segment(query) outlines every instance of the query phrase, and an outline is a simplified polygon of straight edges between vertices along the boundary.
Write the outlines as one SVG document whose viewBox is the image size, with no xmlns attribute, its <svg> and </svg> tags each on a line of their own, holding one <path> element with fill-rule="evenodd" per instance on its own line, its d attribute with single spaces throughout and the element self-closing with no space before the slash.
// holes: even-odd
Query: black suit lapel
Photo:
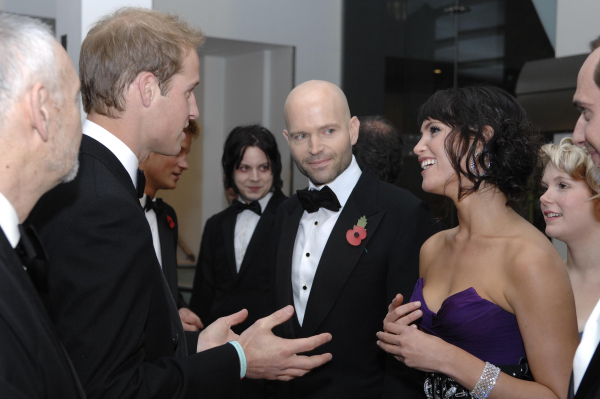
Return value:
<svg viewBox="0 0 600 399">
<path fill-rule="evenodd" d="M 131 177 L 119 160 L 109 149 L 94 139 L 84 134 L 81 142 L 80 152 L 91 156 L 103 163 L 138 204 L 141 209 L 136 188 L 134 186 Z M 98 191 L 103 191 L 103 187 L 98 187 Z"/>
<path fill-rule="evenodd" d="M 575 396 L 575 399 L 582 399 L 587 397 L 586 395 L 588 394 L 595 384 L 598 384 L 598 379 L 600 375 L 600 344 L 599 344 L 588 366 Z"/>
<path fill-rule="evenodd" d="M 376 198 L 378 180 L 368 173 L 364 172 L 349 197 L 330 235 L 319 263 L 315 276 L 308 301 L 301 331 L 301 336 L 308 336 L 313 334 L 326 317 L 344 286 L 347 279 L 361 256 L 369 256 L 366 247 L 370 239 L 374 234 L 386 211 L 377 211 Z M 353 246 L 347 241 L 346 233 L 354 227 L 362 215 L 367 217 L 366 231 L 367 235 L 358 246 Z"/>
<path fill-rule="evenodd" d="M 287 212 L 283 212 L 283 220 L 281 226 L 281 236 L 279 240 L 279 244 L 277 256 L 276 274 L 277 310 L 287 305 L 293 305 L 293 294 L 291 282 L 291 274 L 294 245 L 298 230 L 299 223 L 303 213 L 304 209 L 296 197 L 292 197 Z M 294 337 L 293 323 L 284 323 L 283 327 L 286 337 Z M 295 324 L 297 324 L 296 314 L 294 314 Z"/>
<path fill-rule="evenodd" d="M 235 231 L 235 227 L 237 215 L 230 206 L 228 209 L 228 214 L 224 217 L 223 224 L 222 223 L 225 251 L 227 256 L 227 260 L 234 280 L 236 279 L 237 274 L 237 269 L 235 257 L 234 237 Z"/>
</svg>

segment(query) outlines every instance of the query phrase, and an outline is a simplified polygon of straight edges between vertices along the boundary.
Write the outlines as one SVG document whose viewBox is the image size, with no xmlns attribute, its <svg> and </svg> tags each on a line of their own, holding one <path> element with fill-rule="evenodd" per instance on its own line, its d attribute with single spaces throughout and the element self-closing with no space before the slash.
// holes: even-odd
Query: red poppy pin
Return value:
<svg viewBox="0 0 600 399">
<path fill-rule="evenodd" d="M 360 245 L 361 242 L 367 235 L 366 229 L 367 221 L 366 215 L 358 219 L 358 223 L 350 230 L 348 230 L 346 236 L 347 240 L 351 245 L 356 246 Z"/>
<path fill-rule="evenodd" d="M 167 215 L 167 220 L 170 228 L 173 229 L 175 226 L 175 224 L 172 218 L 170 217 L 172 216 Z"/>
</svg>

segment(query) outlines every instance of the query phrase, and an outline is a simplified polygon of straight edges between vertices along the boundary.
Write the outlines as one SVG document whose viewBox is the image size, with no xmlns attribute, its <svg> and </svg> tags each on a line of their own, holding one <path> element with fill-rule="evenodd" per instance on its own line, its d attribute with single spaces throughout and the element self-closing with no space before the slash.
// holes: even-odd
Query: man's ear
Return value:
<svg viewBox="0 0 600 399">
<path fill-rule="evenodd" d="M 287 141 L 289 145 L 289 140 L 290 140 L 288 131 L 285 128 L 283 131 L 283 135 Z"/>
<path fill-rule="evenodd" d="M 355 116 L 350 119 L 349 124 L 349 130 L 351 142 L 352 145 L 355 145 L 358 139 L 359 133 L 360 122 L 356 116 Z"/>
<path fill-rule="evenodd" d="M 148 108 L 160 89 L 159 90 L 158 80 L 154 74 L 150 72 L 143 72 L 139 74 L 137 82 L 137 88 L 139 92 L 142 103 L 144 107 Z"/>
<path fill-rule="evenodd" d="M 30 89 L 29 105 L 31 114 L 31 122 L 32 126 L 40 136 L 44 142 L 48 141 L 50 118 L 51 113 L 49 108 L 55 105 L 46 86 L 42 83 L 38 82 Z"/>
<path fill-rule="evenodd" d="M 488 125 L 485 125 L 482 130 L 482 133 L 484 137 L 484 139 L 486 143 L 490 141 L 494 133 L 494 131 L 492 127 Z"/>
</svg>

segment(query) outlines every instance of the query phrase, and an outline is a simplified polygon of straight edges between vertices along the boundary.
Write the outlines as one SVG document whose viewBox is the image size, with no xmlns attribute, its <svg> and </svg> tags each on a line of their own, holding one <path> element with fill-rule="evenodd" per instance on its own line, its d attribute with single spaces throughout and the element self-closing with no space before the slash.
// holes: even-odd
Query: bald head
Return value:
<svg viewBox="0 0 600 399">
<path fill-rule="evenodd" d="M 287 128 L 290 129 L 290 114 L 292 115 L 299 109 L 305 109 L 317 106 L 329 106 L 342 117 L 345 122 L 349 122 L 351 115 L 346 97 L 342 90 L 336 85 L 329 82 L 317 80 L 312 80 L 303 83 L 294 88 L 287 97 L 284 108 L 284 115 Z"/>
<path fill-rule="evenodd" d="M 299 170 L 317 186 L 328 184 L 337 178 L 350 164 L 352 160 L 352 147 L 357 141 L 360 122 L 356 117 L 351 117 L 346 97 L 339 87 L 331 83 L 317 80 L 305 82 L 293 89 L 286 100 L 284 111 L 287 129 L 283 133 L 289 145 L 292 155 Z"/>
</svg>

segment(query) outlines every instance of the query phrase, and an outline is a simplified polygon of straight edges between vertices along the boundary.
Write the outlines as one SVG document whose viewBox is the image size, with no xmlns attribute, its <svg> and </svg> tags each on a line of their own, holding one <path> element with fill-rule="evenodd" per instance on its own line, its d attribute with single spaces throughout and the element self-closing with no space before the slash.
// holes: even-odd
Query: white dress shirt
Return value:
<svg viewBox="0 0 600 399">
<path fill-rule="evenodd" d="M 136 156 L 130 148 L 118 138 L 105 129 L 91 121 L 86 119 L 83 123 L 82 127 L 83 133 L 99 142 L 113 153 L 124 167 L 130 176 L 135 187 L 137 188 L 137 174 L 139 162 Z"/>
<path fill-rule="evenodd" d="M 574 393 L 576 393 L 590 362 L 600 342 L 600 300 L 596 305 L 587 322 L 586 323 L 581 341 L 576 351 L 573 364 L 573 381 Z"/>
<path fill-rule="evenodd" d="M 255 229 L 261 217 L 251 210 L 245 210 L 236 216 L 236 222 L 234 234 L 234 245 L 236 265 L 237 272 L 239 273 L 246 251 Z M 264 213 L 268 203 L 274 194 L 270 192 L 258 201 L 261 208 L 261 214 Z M 235 199 L 236 200 L 245 203 L 242 199 Z"/>
<path fill-rule="evenodd" d="M 154 210 L 150 208 L 150 210 L 144 212 L 150 226 L 151 232 L 152 234 L 153 244 L 159 264 L 162 269 L 162 259 L 161 250 L 160 237 L 158 227 L 157 216 Z M 145 194 L 140 200 L 142 207 L 145 207 L 147 200 L 156 201 L 156 199 L 151 199 Z"/>
<path fill-rule="evenodd" d="M 315 275 L 323 252 L 330 235 L 350 195 L 362 173 L 353 155 L 350 166 L 332 182 L 327 185 L 336 195 L 341 207 L 339 211 L 335 212 L 322 208 L 312 213 L 304 212 L 301 218 L 296 237 L 292 261 L 292 280 L 293 296 L 296 314 L 300 324 L 302 326 L 308 300 Z M 309 190 L 320 190 L 326 186 L 317 187 L 309 181 Z"/>
<path fill-rule="evenodd" d="M 18 216 L 16 211 L 12 204 L 6 198 L 1 192 L 0 195 L 0 227 L 4 233 L 11 246 L 14 248 L 17 246 L 20 240 L 20 232 L 18 228 L 19 222 Z"/>
</svg>

